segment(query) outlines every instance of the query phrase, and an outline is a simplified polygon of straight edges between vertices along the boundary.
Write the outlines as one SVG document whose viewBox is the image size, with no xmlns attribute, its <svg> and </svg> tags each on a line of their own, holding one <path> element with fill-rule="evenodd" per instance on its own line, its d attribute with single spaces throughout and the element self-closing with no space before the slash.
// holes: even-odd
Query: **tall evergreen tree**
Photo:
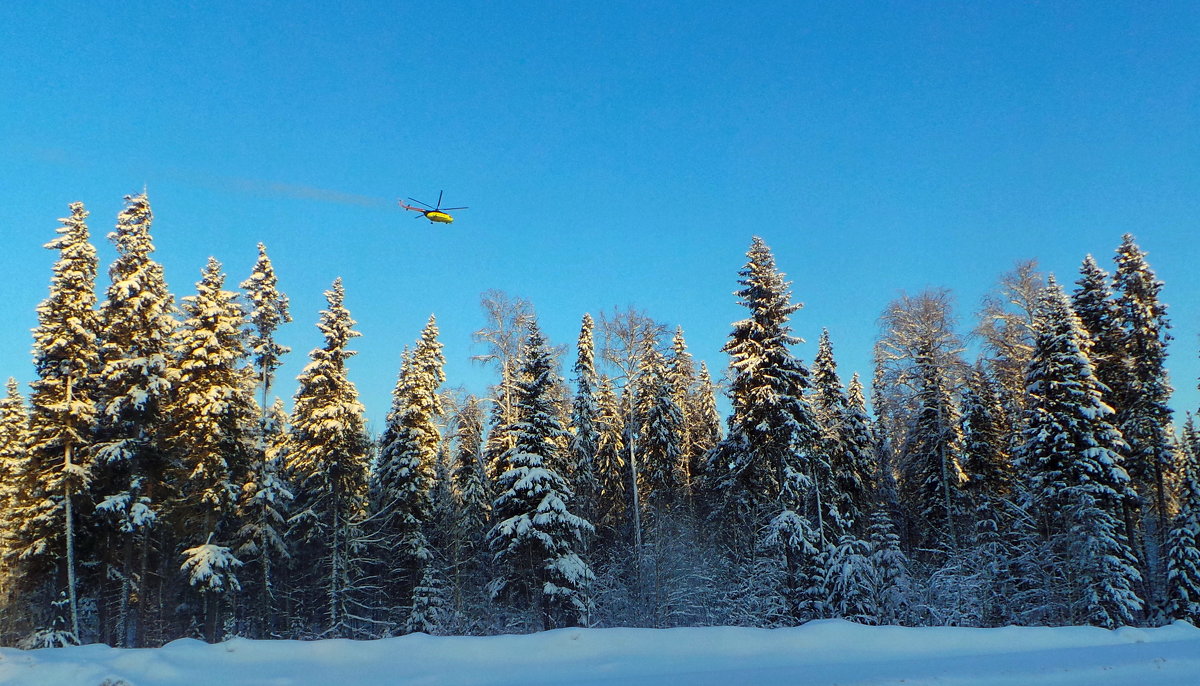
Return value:
<svg viewBox="0 0 1200 686">
<path fill-rule="evenodd" d="M 30 473 L 31 462 L 28 458 L 27 437 L 28 416 L 16 380 L 10 377 L 6 386 L 6 395 L 0 399 L 0 519 L 4 524 L 0 529 L 0 559 L 5 563 L 0 574 L 0 611 L 5 614 L 0 630 L 5 632 L 14 623 L 12 598 L 29 582 L 24 583 L 17 565 L 23 545 L 18 536 L 24 509 L 28 508 L 29 486 L 36 480 L 36 472 Z"/>
<path fill-rule="evenodd" d="M 269 396 L 275 372 L 282 363 L 282 357 L 292 351 L 289 347 L 279 344 L 275 339 L 275 333 L 280 325 L 291 322 L 288 297 L 278 290 L 277 276 L 263 244 L 259 242 L 257 260 L 250 276 L 240 284 L 249 302 L 248 318 L 252 328 L 248 342 L 252 361 L 256 372 L 257 382 L 261 389 L 261 408 L 265 414 L 270 405 Z"/>
<path fill-rule="evenodd" d="M 70 631 L 79 636 L 77 539 L 79 495 L 85 490 L 91 468 L 88 450 L 96 419 L 95 396 L 99 356 L 95 285 L 98 262 L 86 222 L 88 214 L 82 203 L 71 203 L 71 217 L 60 219 L 59 236 L 44 247 L 60 252 L 54 267 L 49 296 L 37 309 L 38 325 L 34 330 L 34 364 L 39 378 L 32 383 L 30 430 L 24 469 L 28 479 L 21 488 L 22 511 L 18 514 L 16 538 L 26 579 L 47 579 L 66 589 L 70 608 Z"/>
<path fill-rule="evenodd" d="M 255 458 L 241 488 L 236 519 L 240 527 L 235 536 L 234 555 L 245 564 L 241 577 L 246 596 L 252 599 L 246 608 L 252 638 L 265 638 L 275 635 L 280 627 L 277 618 L 280 572 L 292 555 L 286 542 L 287 517 L 294 495 L 284 475 L 283 464 L 286 456 L 287 416 L 281 399 L 276 399 L 262 424 L 262 450 L 255 453 Z"/>
<path fill-rule="evenodd" d="M 802 450 L 810 460 L 817 429 L 804 397 L 809 383 L 807 370 L 789 349 L 801 340 L 792 335 L 788 320 L 802 305 L 791 302 L 789 284 L 776 268 L 774 256 L 761 238 L 755 237 L 747 254 L 750 259 L 740 273 L 739 302 L 749 310 L 749 317 L 737 322 L 724 349 L 730 356 L 732 414 L 729 420 L 729 433 L 712 452 L 708 468 L 717 508 L 724 513 L 728 533 L 754 531 L 774 515 L 785 477 L 785 469 Z M 798 465 L 800 472 L 808 472 L 810 464 Z"/>
<path fill-rule="evenodd" d="M 595 462 L 598 488 L 595 522 L 603 537 L 611 540 L 623 531 L 627 521 L 628 501 L 627 471 L 625 466 L 624 421 L 611 380 L 606 376 L 601 376 L 597 395 L 598 409 L 598 439 Z"/>
<path fill-rule="evenodd" d="M 183 320 L 176 332 L 175 348 L 179 373 L 170 408 L 169 442 L 181 470 L 178 485 L 181 497 L 177 507 L 177 524 L 192 534 L 183 536 L 193 546 L 204 542 L 214 533 L 219 541 L 227 540 L 235 506 L 239 499 L 241 486 L 249 472 L 253 445 L 253 427 L 258 413 L 242 363 L 246 355 L 243 333 L 246 319 L 234 293 L 223 289 L 225 277 L 219 262 L 210 258 L 197 285 L 197 295 L 183 297 Z"/>
<path fill-rule="evenodd" d="M 195 295 L 183 298 L 183 320 L 177 330 L 175 348 L 179 373 L 169 407 L 167 444 L 176 467 L 179 498 L 172 506 L 172 519 L 181 540 L 195 556 L 242 565 L 227 549 L 238 529 L 234 518 L 242 487 L 252 469 L 259 412 L 252 394 L 249 376 L 241 361 L 246 357 L 244 330 L 247 319 L 233 292 L 224 290 L 225 275 L 219 262 L 210 257 Z M 224 601 L 241 586 L 216 577 L 191 578 L 192 583 L 200 589 L 205 608 L 205 635 L 209 641 L 217 641 Z M 200 546 L 216 546 L 224 550 L 217 556 L 214 548 Z"/>
<path fill-rule="evenodd" d="M 399 380 L 393 394 L 393 404 L 380 445 L 380 453 L 372 484 L 374 519 L 385 549 L 383 554 L 385 589 L 392 598 L 410 599 L 423 573 L 423 566 L 432 556 L 428 535 L 428 528 L 432 513 L 431 492 L 435 483 L 436 464 L 441 441 L 440 431 L 437 422 L 443 412 L 439 389 L 445 380 L 443 355 L 435 318 L 431 316 L 411 354 L 405 356 Z"/>
<path fill-rule="evenodd" d="M 116 596 L 116 607 L 101 607 L 103 623 L 101 639 L 119 646 L 141 646 L 146 638 L 146 613 L 155 608 L 150 575 L 165 573 L 172 551 L 169 544 L 150 536 L 165 504 L 175 496 L 175 489 L 165 480 L 171 465 L 162 437 L 171 390 L 178 376 L 171 344 L 176 323 L 174 302 L 165 282 L 162 266 L 150 257 L 154 250 L 150 234 L 153 217 L 148 198 L 144 195 L 127 196 L 115 230 L 109 234 L 119 255 L 108 271 L 112 280 L 99 311 L 101 368 L 97 388 L 99 449 L 95 457 L 92 489 L 98 502 L 96 510 L 108 533 L 100 548 L 104 555 L 104 570 L 100 575 L 103 584 L 115 579 L 121 588 L 114 594 L 102 593 L 104 597 Z"/>
<path fill-rule="evenodd" d="M 1182 477 L 1180 487 L 1179 509 L 1173 521 L 1168 544 L 1167 559 L 1167 590 L 1169 616 L 1200 625 L 1200 435 L 1197 431 L 1192 417 L 1188 416 L 1184 426 L 1180 453 Z"/>
<path fill-rule="evenodd" d="M 596 470 L 596 456 L 600 441 L 600 430 L 598 425 L 600 410 L 597 397 L 599 380 L 595 365 L 594 338 L 594 323 L 590 314 L 585 314 L 582 321 L 577 348 L 577 357 L 574 369 L 576 387 L 572 406 L 570 452 L 577 512 L 590 522 L 595 518 L 600 486 Z"/>
<path fill-rule="evenodd" d="M 544 629 L 580 623 L 589 611 L 590 601 L 586 590 L 594 576 L 578 552 L 584 536 L 593 529 L 591 524 L 570 511 L 571 492 L 564 478 L 545 465 L 554 462 L 553 456 L 564 433 L 549 393 L 555 381 L 551 354 L 536 324 L 532 323 L 517 387 L 518 420 L 513 432 L 517 442 L 504 460 L 510 468 L 501 475 L 494 507 L 496 523 L 487 537 L 499 570 L 490 587 L 493 597 L 504 600 L 519 610 L 524 610 Z"/>
<path fill-rule="evenodd" d="M 701 362 L 694 391 L 688 399 L 689 406 L 688 413 L 691 451 L 687 457 L 696 502 L 705 503 L 712 499 L 709 497 L 710 479 L 706 470 L 709 464 L 708 455 L 722 440 L 721 418 L 716 405 L 716 391 L 706 363 Z"/>
<path fill-rule="evenodd" d="M 296 582 L 308 592 L 303 602 L 300 632 L 305 635 L 346 636 L 360 633 L 360 560 L 356 551 L 362 546 L 362 521 L 366 513 L 370 442 L 365 429 L 364 411 L 353 383 L 348 379 L 346 361 L 355 353 L 346 346 L 361 333 L 353 330 L 354 322 L 344 304 L 345 290 L 339 277 L 325 294 L 328 304 L 317 325 L 326 340 L 323 347 L 312 350 L 309 363 L 298 377 L 299 387 L 295 396 L 287 455 L 287 470 L 293 476 L 296 496 L 288 535 L 295 545 Z"/>
<path fill-rule="evenodd" d="M 1086 334 L 1061 288 L 1051 280 L 1040 305 L 1034 354 L 1029 369 L 1026 443 L 1022 453 L 1022 466 L 1031 473 L 1031 487 L 1047 541 L 1067 569 L 1050 570 L 1067 587 L 1069 621 L 1111 627 L 1133 624 L 1141 614 L 1143 604 L 1136 591 L 1142 578 L 1119 518 L 1123 497 L 1130 480 L 1122 465 L 1122 452 L 1126 447 L 1118 430 L 1112 424 L 1112 411 L 1102 402 L 1100 388 L 1080 342 Z"/>
<path fill-rule="evenodd" d="M 1010 493 L 1012 470 L 1006 448 L 1008 442 L 1004 432 L 1004 411 L 994 385 L 981 366 L 977 366 L 968 377 L 962 393 L 963 452 L 962 467 L 967 479 L 964 487 L 977 515 L 994 510 L 996 503 Z"/>
<path fill-rule="evenodd" d="M 1159 297 L 1163 283 L 1157 279 L 1146 261 L 1146 253 L 1135 243 L 1132 235 L 1126 234 L 1117 252 L 1114 279 L 1115 301 L 1120 325 L 1124 335 L 1124 350 L 1130 364 L 1129 386 L 1116 406 L 1118 427 L 1129 446 L 1126 465 L 1136 491 L 1142 500 L 1146 570 L 1152 593 L 1158 596 L 1162 588 L 1170 503 L 1167 488 L 1173 460 L 1171 443 L 1172 413 L 1168 403 L 1172 391 L 1165 367 L 1167 343 L 1170 339 L 1165 305 Z"/>
</svg>

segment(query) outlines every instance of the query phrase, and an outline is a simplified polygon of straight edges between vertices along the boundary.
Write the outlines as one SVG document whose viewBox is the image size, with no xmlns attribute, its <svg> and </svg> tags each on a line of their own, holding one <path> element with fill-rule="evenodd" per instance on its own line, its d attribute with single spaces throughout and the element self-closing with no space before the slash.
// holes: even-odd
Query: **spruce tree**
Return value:
<svg viewBox="0 0 1200 686">
<path fill-rule="evenodd" d="M 962 431 L 963 437 L 962 468 L 967 478 L 964 488 L 977 516 L 992 513 L 999 501 L 1009 495 L 1012 477 L 1012 469 L 1006 450 L 1008 441 L 1004 431 L 1004 412 L 994 385 L 981 366 L 977 366 L 968 377 L 962 393 Z"/>
<path fill-rule="evenodd" d="M 225 277 L 219 262 L 210 258 L 194 295 L 183 298 L 182 310 L 185 317 L 176 332 L 175 348 L 179 373 L 170 408 L 170 444 L 180 469 L 178 486 L 182 494 L 177 508 L 177 523 L 193 533 L 188 544 L 197 545 L 215 535 L 219 543 L 227 540 L 235 506 L 249 470 L 253 447 L 253 429 L 258 413 L 242 363 L 246 355 L 244 344 L 245 315 L 232 292 L 223 289 Z"/>
<path fill-rule="evenodd" d="M 21 509 L 17 518 L 16 545 L 20 553 L 22 573 L 27 580 L 42 579 L 65 585 L 69 604 L 71 633 L 79 635 L 78 595 L 79 553 L 77 544 L 78 508 L 86 505 L 79 496 L 88 482 L 91 467 L 88 450 L 96 419 L 95 396 L 99 356 L 95 285 L 98 261 L 86 222 L 88 214 L 82 203 L 71 203 L 71 217 L 60 219 L 59 236 L 44 247 L 60 252 L 54 267 L 49 296 L 37 309 L 38 325 L 34 330 L 34 365 L 39 378 L 32 382 L 30 428 L 24 471 L 28 477 L 21 489 Z"/>
<path fill-rule="evenodd" d="M 283 464 L 286 456 L 287 416 L 281 399 L 276 399 L 262 425 L 262 450 L 257 451 L 241 489 L 236 517 L 239 527 L 232 552 L 245 564 L 241 577 L 246 596 L 252 599 L 247 607 L 251 638 L 266 638 L 274 635 L 279 628 L 276 612 L 280 574 L 291 554 L 286 541 L 287 518 L 294 495 L 284 475 Z"/>
<path fill-rule="evenodd" d="M 1184 426 L 1181 448 L 1179 453 L 1182 464 L 1178 513 L 1175 515 L 1170 533 L 1167 554 L 1167 591 L 1169 616 L 1174 619 L 1181 619 L 1200 625 L 1200 435 L 1197 431 L 1192 417 L 1188 416 Z"/>
<path fill-rule="evenodd" d="M 594 576 L 578 552 L 585 536 L 593 526 L 570 511 L 572 493 L 563 477 L 545 465 L 555 463 L 554 455 L 564 434 L 549 392 L 555 381 L 551 353 L 536 324 L 532 324 L 516 389 L 517 422 L 512 429 L 516 443 L 504 459 L 509 468 L 501 475 L 493 511 L 496 523 L 487 536 L 499 571 L 490 585 L 491 595 L 528 614 L 543 630 L 582 622 L 591 608 L 587 590 Z"/>
<path fill-rule="evenodd" d="M 252 327 L 248 342 L 251 359 L 256 372 L 257 382 L 261 389 L 261 407 L 265 415 L 270 403 L 269 395 L 275 372 L 282 363 L 282 357 L 291 351 L 289 347 L 279 344 L 275 339 L 275 333 L 279 326 L 292 321 L 289 309 L 289 298 L 278 290 L 277 279 L 273 265 L 267 254 L 265 245 L 258 243 L 258 258 L 249 277 L 240 284 L 249 303 L 247 316 Z"/>
<path fill-rule="evenodd" d="M 16 380 L 10 377 L 6 386 L 6 395 L 0 399 L 0 519 L 4 524 L 0 529 L 0 559 L 5 563 L 0 576 L 0 592 L 4 601 L 1 611 L 12 612 L 9 596 L 29 585 L 31 580 L 21 579 L 21 570 L 17 566 L 24 545 L 18 536 L 25 510 L 30 509 L 31 487 L 36 484 L 37 472 L 31 471 L 32 461 L 28 459 L 27 428 L 29 417 Z M 14 617 L 4 617 L 4 625 L 12 625 Z"/>
<path fill-rule="evenodd" d="M 1116 406 L 1118 428 L 1130 448 L 1125 463 L 1133 484 L 1143 504 L 1143 521 L 1146 568 L 1152 593 L 1158 596 L 1162 586 L 1170 504 L 1167 490 L 1173 459 L 1171 443 L 1172 413 L 1168 405 L 1172 390 L 1165 371 L 1166 347 L 1170 337 L 1165 305 L 1159 298 L 1163 283 L 1157 279 L 1146 261 L 1146 253 L 1135 243 L 1132 235 L 1126 234 L 1116 256 L 1116 270 L 1113 277 L 1118 320 L 1124 336 L 1124 351 L 1129 363 L 1129 384 Z"/>
<path fill-rule="evenodd" d="M 1142 614 L 1142 601 L 1136 593 L 1142 578 L 1120 520 L 1122 501 L 1130 480 L 1121 462 L 1125 444 L 1112 422 L 1112 411 L 1102 402 L 1100 388 L 1081 343 L 1086 334 L 1061 288 L 1051 280 L 1038 311 L 1034 354 L 1029 367 L 1026 441 L 1021 463 L 1031 474 L 1031 488 L 1046 539 L 1068 569 L 1051 570 L 1067 585 L 1069 621 L 1111 627 L 1133 624 Z"/>
<path fill-rule="evenodd" d="M 183 320 L 177 330 L 175 348 L 179 373 L 170 403 L 167 444 L 172 453 L 180 499 L 171 507 L 173 524 L 181 529 L 181 542 L 203 559 L 242 565 L 228 550 L 238 527 L 234 518 L 242 487 L 252 469 L 259 418 L 247 370 L 241 364 L 246 355 L 244 329 L 247 319 L 233 292 L 224 290 L 225 275 L 219 262 L 210 257 L 195 295 L 183 298 Z M 223 603 L 240 585 L 207 578 L 198 580 L 193 576 L 189 581 L 200 590 L 205 607 L 205 636 L 215 642 L 223 611 Z M 216 546 L 224 552 L 220 555 L 202 546 Z"/>
<path fill-rule="evenodd" d="M 376 470 L 372 475 L 373 518 L 383 549 L 381 556 L 386 590 L 391 598 L 410 599 L 423 573 L 423 565 L 432 558 L 428 533 L 432 512 L 431 492 L 434 487 L 436 464 L 441 438 L 437 421 L 444 412 L 438 390 L 445 380 L 443 355 L 435 319 L 431 316 L 411 354 L 405 354 L 399 379 L 393 394 L 393 403 L 381 441 Z"/>
<path fill-rule="evenodd" d="M 802 305 L 791 302 L 789 285 L 776 267 L 774 257 L 762 238 L 755 237 L 747 254 L 750 259 L 740 273 L 739 302 L 749 310 L 749 317 L 737 322 L 724 349 L 730 356 L 730 396 L 732 407 L 728 434 L 710 454 L 708 475 L 713 488 L 714 504 L 726 523 L 724 531 L 736 538 L 761 527 L 774 515 L 785 477 L 785 467 L 795 459 L 798 451 L 811 451 L 816 438 L 816 428 L 804 396 L 809 384 L 808 372 L 789 348 L 801 340 L 792 335 L 788 320 Z M 748 540 L 734 546 L 744 549 Z M 807 463 L 799 471 L 809 472 Z"/>
<path fill-rule="evenodd" d="M 296 582 L 306 591 L 302 601 L 300 634 L 334 637 L 360 634 L 360 563 L 357 551 L 362 545 L 362 522 L 367 510 L 367 476 L 370 442 L 365 429 L 364 411 L 353 383 L 348 378 L 346 361 L 355 353 L 346 346 L 361 333 L 353 330 L 354 322 L 344 304 L 345 290 L 339 277 L 325 294 L 329 307 L 322 311 L 317 326 L 326 340 L 323 347 L 312 350 L 309 363 L 298 377 L 299 387 L 295 395 L 287 453 L 287 469 L 294 481 L 295 500 L 288 534 L 295 548 Z"/>
<path fill-rule="evenodd" d="M 598 487 L 595 523 L 603 538 L 613 541 L 623 532 L 627 522 L 629 504 L 623 427 L 624 421 L 610 377 L 601 376 L 597 395 L 598 411 L 598 439 L 595 463 Z"/>
<path fill-rule="evenodd" d="M 708 454 L 720 443 L 722 438 L 721 417 L 717 409 L 715 388 L 706 363 L 701 362 L 694 391 L 689 397 L 689 408 L 686 414 L 690 419 L 689 431 L 691 443 L 691 451 L 688 457 L 688 469 L 692 479 L 695 501 L 705 506 L 710 500 L 710 479 L 706 470 L 709 464 Z"/>
<path fill-rule="evenodd" d="M 154 250 L 150 233 L 153 216 L 148 199 L 145 194 L 126 197 L 124 209 L 119 213 L 116 229 L 107 236 L 115 243 L 118 257 L 109 269 L 111 283 L 99 311 L 101 371 L 98 380 L 98 448 L 94 459 L 92 489 L 98 520 L 105 533 L 99 548 L 103 558 L 99 573 L 102 598 L 115 598 L 115 605 L 99 609 L 105 621 L 100 639 L 118 646 L 140 646 L 146 638 L 146 614 L 156 606 L 150 575 L 166 573 L 174 552 L 163 528 L 156 540 L 151 533 L 177 490 L 166 480 L 172 464 L 163 437 L 171 391 L 178 377 L 171 340 L 176 326 L 174 301 L 165 282 L 162 266 L 150 257 Z M 106 587 L 111 581 L 120 585 L 115 593 Z"/>
<path fill-rule="evenodd" d="M 598 424 L 600 411 L 597 396 L 599 380 L 595 366 L 594 337 L 594 323 L 590 314 L 585 314 L 581 326 L 577 349 L 577 357 L 574 369 L 576 386 L 572 406 L 570 452 L 577 512 L 590 522 L 596 517 L 597 500 L 600 488 L 596 470 L 596 456 L 600 441 L 600 432 Z"/>
</svg>

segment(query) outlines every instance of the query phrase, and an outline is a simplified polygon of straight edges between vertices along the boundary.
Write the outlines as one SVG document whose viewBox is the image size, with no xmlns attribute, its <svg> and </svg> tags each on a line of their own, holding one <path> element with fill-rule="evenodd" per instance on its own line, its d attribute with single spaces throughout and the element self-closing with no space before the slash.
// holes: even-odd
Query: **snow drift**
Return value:
<svg viewBox="0 0 1200 686">
<path fill-rule="evenodd" d="M 1010 627 L 995 629 L 872 627 L 828 619 L 793 628 L 772 630 L 724 627 L 661 629 L 565 629 L 534 634 L 485 637 L 433 637 L 421 634 L 370 641 L 330 640 L 312 642 L 232 640 L 213 645 L 185 638 L 158 649 L 122 650 L 100 645 L 29 651 L 0 648 L 0 683 L 39 686 L 193 686 L 197 684 L 289 686 L 331 684 L 360 686 L 407 684 L 438 685 L 682 684 L 719 686 L 805 684 L 904 684 L 1101 686 L 1105 685 L 1194 686 L 1200 683 L 1200 630 L 1183 622 L 1155 629 L 1124 628 L 1111 631 L 1089 627 Z"/>
</svg>

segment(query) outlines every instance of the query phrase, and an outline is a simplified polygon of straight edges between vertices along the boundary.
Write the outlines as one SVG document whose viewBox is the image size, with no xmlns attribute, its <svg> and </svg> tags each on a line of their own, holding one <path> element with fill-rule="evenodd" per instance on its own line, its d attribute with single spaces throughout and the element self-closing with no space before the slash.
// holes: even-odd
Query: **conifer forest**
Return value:
<svg viewBox="0 0 1200 686">
<path fill-rule="evenodd" d="M 1090 625 L 1111 627 L 1200 620 L 1200 436 L 1190 415 L 1173 413 L 1165 364 L 1170 324 L 1159 282 L 1134 236 L 1125 235 L 1110 256 L 1082 256 L 1078 273 L 1054 277 L 1028 261 L 1000 278 L 998 293 L 966 331 L 956 331 L 949 290 L 899 296 L 883 311 L 871 378 L 838 373 L 835 341 L 819 330 L 796 331 L 790 319 L 801 308 L 766 242 L 752 238 L 743 268 L 728 279 L 744 312 L 725 341 L 726 370 L 696 364 L 680 331 L 632 309 L 594 317 L 583 312 L 576 343 L 547 341 L 528 302 L 496 292 L 484 294 L 487 325 L 475 334 L 494 379 L 486 394 L 470 395 L 449 381 L 435 318 L 408 341 L 374 341 L 404 351 L 385 426 L 373 437 L 347 367 L 357 333 L 341 280 L 332 282 L 316 324 L 324 339 L 294 381 L 276 378 L 288 350 L 274 334 L 294 317 L 264 245 L 252 273 L 239 283 L 211 258 L 192 294 L 171 294 L 153 254 L 151 206 L 145 194 L 128 197 L 109 237 L 118 255 L 102 280 L 87 210 L 75 202 L 46 246 L 57 256 L 32 334 L 35 377 L 27 394 L 11 379 L 0 406 L 0 644 L 36 647 L 100 642 L 119 647 L 154 647 L 178 638 L 370 638 L 402 634 L 485 635 L 567 627 L 790 626 L 821 618 L 916 626 Z M 804 362 L 792 351 L 800 336 L 819 341 L 814 359 Z M 967 360 L 965 336 L 983 353 Z"/>
</svg>

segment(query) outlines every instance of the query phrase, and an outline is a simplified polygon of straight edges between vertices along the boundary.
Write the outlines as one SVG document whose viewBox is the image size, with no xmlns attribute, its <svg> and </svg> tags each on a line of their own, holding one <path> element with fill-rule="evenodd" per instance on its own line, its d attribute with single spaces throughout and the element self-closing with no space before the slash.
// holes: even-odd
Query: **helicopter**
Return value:
<svg viewBox="0 0 1200 686">
<path fill-rule="evenodd" d="M 410 197 L 407 199 L 422 206 L 429 209 L 408 205 L 399 200 L 399 204 L 403 209 L 418 212 L 431 222 L 444 223 L 448 224 L 453 222 L 454 218 L 447 212 L 450 210 L 456 210 L 469 209 L 466 207 L 461 207 L 441 208 L 440 205 L 444 191 L 439 191 L 439 197 L 436 207 Z"/>
</svg>

